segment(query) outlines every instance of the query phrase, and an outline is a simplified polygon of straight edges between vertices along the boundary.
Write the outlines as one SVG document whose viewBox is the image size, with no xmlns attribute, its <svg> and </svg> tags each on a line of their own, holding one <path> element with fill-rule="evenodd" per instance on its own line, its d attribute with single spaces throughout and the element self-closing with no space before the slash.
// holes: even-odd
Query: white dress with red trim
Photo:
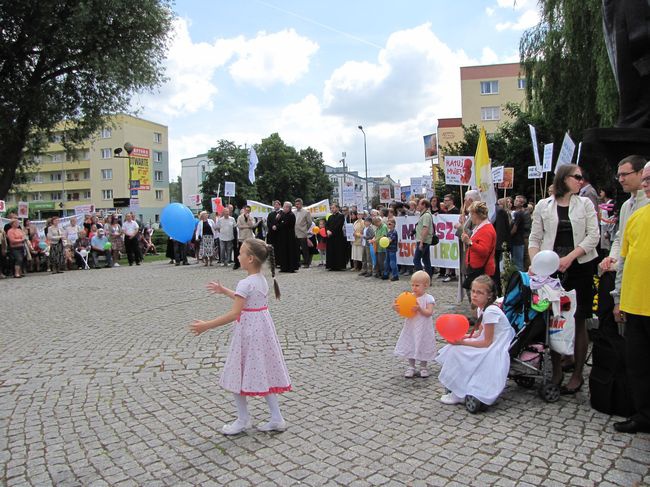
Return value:
<svg viewBox="0 0 650 487">
<path fill-rule="evenodd" d="M 394 355 L 403 358 L 429 362 L 434 360 L 436 353 L 436 344 L 434 327 L 432 317 L 424 316 L 418 313 L 415 317 L 404 319 L 404 325 L 394 351 Z M 417 298 L 417 304 L 421 309 L 425 309 L 430 304 L 435 304 L 435 300 L 432 295 L 426 293 Z"/>
<path fill-rule="evenodd" d="M 264 276 L 258 273 L 247 277 L 238 283 L 234 294 L 242 297 L 246 300 L 243 311 L 235 325 L 229 351 L 219 385 L 230 392 L 250 396 L 264 396 L 270 394 L 286 392 L 291 390 L 291 382 L 272 318 L 268 310 L 268 296 L 269 286 Z"/>
</svg>

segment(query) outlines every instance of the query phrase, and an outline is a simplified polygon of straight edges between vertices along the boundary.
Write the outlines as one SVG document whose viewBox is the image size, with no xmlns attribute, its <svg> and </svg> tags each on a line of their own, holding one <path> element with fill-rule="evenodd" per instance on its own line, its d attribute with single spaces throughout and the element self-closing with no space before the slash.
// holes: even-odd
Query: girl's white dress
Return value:
<svg viewBox="0 0 650 487">
<path fill-rule="evenodd" d="M 268 295 L 269 287 L 265 278 L 259 273 L 247 277 L 238 283 L 234 294 L 242 297 L 246 300 L 243 311 L 235 325 L 229 351 L 219 385 L 230 392 L 250 396 L 262 396 L 290 391 L 291 383 L 273 321 L 268 310 Z"/>
<path fill-rule="evenodd" d="M 436 353 L 436 347 L 435 334 L 432 316 L 427 317 L 417 313 L 415 317 L 405 319 L 403 328 L 400 335 L 393 354 L 399 357 L 421 361 L 430 361 L 434 360 Z M 436 304 L 433 296 L 425 293 L 421 297 L 417 298 L 417 304 L 422 309 L 426 309 L 428 304 Z"/>
<path fill-rule="evenodd" d="M 489 405 L 494 403 L 505 387 L 510 365 L 510 359 L 508 350 L 515 333 L 506 316 L 498 306 L 489 305 L 483 313 L 482 325 L 491 324 L 494 328 L 494 336 L 492 344 L 486 348 L 478 348 L 462 345 L 448 345 L 442 348 L 436 359 L 442 366 L 439 377 L 440 383 L 457 396 L 462 398 L 468 395 L 472 395 L 485 404 Z M 480 340 L 483 336 L 483 330 L 480 335 L 473 340 Z M 482 310 L 478 310 L 479 318 Z"/>
</svg>

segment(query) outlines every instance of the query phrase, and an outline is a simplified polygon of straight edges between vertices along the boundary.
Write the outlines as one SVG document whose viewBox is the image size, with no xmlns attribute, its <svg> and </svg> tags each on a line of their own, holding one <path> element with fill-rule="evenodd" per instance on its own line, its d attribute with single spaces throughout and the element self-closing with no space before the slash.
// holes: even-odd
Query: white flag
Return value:
<svg viewBox="0 0 650 487">
<path fill-rule="evenodd" d="M 258 164 L 258 158 L 255 150 L 252 146 L 249 153 L 249 172 L 248 177 L 252 185 L 255 181 L 255 170 Z"/>
</svg>

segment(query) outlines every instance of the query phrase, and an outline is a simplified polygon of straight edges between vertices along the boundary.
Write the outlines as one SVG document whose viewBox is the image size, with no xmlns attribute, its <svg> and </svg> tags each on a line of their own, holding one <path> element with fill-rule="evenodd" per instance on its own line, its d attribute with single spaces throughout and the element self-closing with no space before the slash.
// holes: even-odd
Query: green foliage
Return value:
<svg viewBox="0 0 650 487">
<path fill-rule="evenodd" d="M 257 199 L 257 193 L 255 188 L 248 179 L 248 150 L 230 141 L 219 140 L 216 147 L 209 150 L 207 157 L 214 163 L 214 168 L 207 176 L 201 187 L 203 195 L 203 208 L 207 211 L 211 211 L 211 205 L 210 198 L 218 194 L 223 197 L 225 180 L 235 182 L 235 197 L 230 200 L 238 208 L 243 206 L 247 199 Z"/>
<path fill-rule="evenodd" d="M 64 146 L 69 150 L 103 126 L 108 115 L 126 110 L 134 93 L 153 88 L 164 80 L 162 67 L 173 17 L 170 0 L 22 0 L 10 2 L 0 2 L 0 92 L 2 96 L 0 107 L 0 152 L 3 156 L 3 163 L 0 167 L 0 199 L 4 197 L 20 175 L 33 164 L 33 158 L 42 151 L 57 124 L 65 122 Z"/>
</svg>

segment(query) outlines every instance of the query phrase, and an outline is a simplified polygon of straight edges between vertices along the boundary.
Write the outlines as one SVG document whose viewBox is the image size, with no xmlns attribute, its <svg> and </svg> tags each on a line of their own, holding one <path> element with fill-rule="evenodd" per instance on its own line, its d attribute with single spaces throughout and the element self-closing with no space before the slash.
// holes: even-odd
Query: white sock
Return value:
<svg viewBox="0 0 650 487">
<path fill-rule="evenodd" d="M 414 368 L 415 368 L 416 364 L 416 363 L 415 359 L 408 359 L 409 367 Z"/>
<path fill-rule="evenodd" d="M 426 369 L 427 367 L 427 361 L 420 361 L 420 368 L 422 369 Z"/>
<path fill-rule="evenodd" d="M 250 417 L 247 406 L 247 401 L 246 396 L 239 394 L 233 394 L 237 411 L 238 416 L 237 421 L 244 423 L 248 422 Z"/>
<path fill-rule="evenodd" d="M 265 396 L 265 397 L 271 416 L 271 421 L 279 423 L 283 421 L 283 418 L 279 407 L 278 396 L 275 394 L 269 394 Z"/>
</svg>

